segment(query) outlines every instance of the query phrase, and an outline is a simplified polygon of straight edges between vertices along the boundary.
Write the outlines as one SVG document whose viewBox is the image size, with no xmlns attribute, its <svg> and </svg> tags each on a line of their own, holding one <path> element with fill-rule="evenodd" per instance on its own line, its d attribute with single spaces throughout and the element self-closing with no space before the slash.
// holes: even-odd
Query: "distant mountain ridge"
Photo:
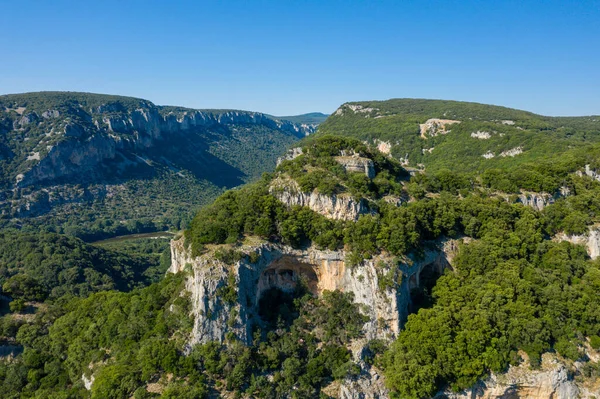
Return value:
<svg viewBox="0 0 600 399">
<path fill-rule="evenodd" d="M 0 96 L 0 186 L 4 191 L 0 196 L 0 208 L 5 218 L 42 215 L 49 212 L 59 205 L 83 203 L 117 197 L 123 192 L 123 184 L 140 178 L 147 190 L 152 181 L 165 180 L 184 189 L 192 197 L 175 199 L 195 207 L 206 201 L 198 197 L 207 195 L 206 200 L 214 197 L 213 191 L 242 184 L 273 168 L 277 157 L 293 142 L 316 131 L 316 124 L 295 123 L 258 112 L 231 110 L 197 110 L 172 106 L 157 106 L 147 100 L 129 97 L 84 93 L 60 92 L 41 92 Z M 157 194 L 159 198 L 173 202 L 172 193 Z M 201 193 L 191 193 L 202 186 Z"/>
<path fill-rule="evenodd" d="M 317 125 L 324 122 L 330 115 L 318 112 L 309 113 L 293 116 L 279 116 L 274 118 L 282 120 L 286 120 L 295 123 L 311 125 Z"/>
</svg>

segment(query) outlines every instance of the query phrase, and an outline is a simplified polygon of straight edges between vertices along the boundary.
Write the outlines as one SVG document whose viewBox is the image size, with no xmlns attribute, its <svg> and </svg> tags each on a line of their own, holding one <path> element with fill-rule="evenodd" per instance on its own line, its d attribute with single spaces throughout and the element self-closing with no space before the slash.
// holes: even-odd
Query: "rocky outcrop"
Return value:
<svg viewBox="0 0 600 399">
<path fill-rule="evenodd" d="M 309 193 L 302 192 L 299 186 L 294 180 L 279 178 L 272 182 L 269 191 L 273 195 L 288 207 L 297 206 L 307 207 L 316 212 L 328 218 L 340 220 L 358 220 L 359 215 L 371 213 L 365 200 L 356 200 L 347 194 L 339 194 L 325 195 L 321 194 L 316 191 Z"/>
<path fill-rule="evenodd" d="M 526 192 L 518 195 L 518 202 L 522 203 L 523 205 L 531 207 L 536 210 L 541 211 L 547 206 L 555 202 L 555 197 L 547 193 L 540 193 Z"/>
<path fill-rule="evenodd" d="M 335 111 L 334 115 L 341 116 L 347 111 L 354 113 L 360 113 L 365 114 L 365 117 L 369 117 L 371 113 L 379 111 L 379 108 L 368 107 L 358 104 L 350 104 L 346 103 L 341 106 Z"/>
<path fill-rule="evenodd" d="M 361 157 L 357 155 L 352 156 L 338 156 L 334 158 L 340 165 L 342 165 L 347 172 L 352 172 L 363 173 L 370 179 L 374 178 L 376 174 L 375 166 L 372 160 L 368 158 Z"/>
<path fill-rule="evenodd" d="M 276 165 L 278 166 L 283 162 L 288 160 L 292 160 L 298 157 L 303 154 L 303 151 L 301 147 L 295 147 L 288 150 L 287 153 L 277 159 Z"/>
<path fill-rule="evenodd" d="M 600 173 L 599 173 L 594 169 L 592 169 L 590 165 L 585 165 L 584 171 L 582 172 L 578 172 L 578 173 L 581 177 L 584 174 L 598 181 L 600 181 Z"/>
<path fill-rule="evenodd" d="M 517 147 L 512 149 L 504 151 L 499 155 L 502 157 L 515 157 L 515 156 L 523 153 L 523 151 L 522 147 Z"/>
<path fill-rule="evenodd" d="M 541 369 L 535 370 L 530 368 L 527 361 L 522 362 L 518 367 L 511 366 L 505 374 L 493 374 L 485 380 L 480 382 L 470 389 L 459 393 L 454 393 L 450 391 L 440 392 L 434 399 L 507 399 L 511 398 L 534 399 L 573 399 L 577 398 L 588 399 L 594 398 L 600 392 L 591 392 L 585 388 L 579 387 L 572 375 L 571 371 L 564 362 L 557 358 L 555 354 L 547 353 L 543 355 Z"/>
<path fill-rule="evenodd" d="M 380 371 L 371 365 L 365 362 L 364 357 L 367 342 L 363 339 L 353 343 L 352 352 L 354 362 L 360 367 L 361 371 L 359 375 L 352 378 L 347 378 L 340 384 L 339 395 L 339 399 L 385 399 L 389 398 L 389 391 L 385 385 L 383 376 Z"/>
<path fill-rule="evenodd" d="M 420 133 L 421 137 L 425 139 L 429 137 L 434 137 L 440 134 L 444 135 L 450 133 L 448 127 L 453 124 L 462 123 L 459 121 L 455 120 L 439 119 L 433 118 L 428 120 L 424 123 L 420 125 Z"/>
<path fill-rule="evenodd" d="M 391 154 L 392 144 L 388 141 L 389 142 L 378 140 L 376 140 L 375 143 L 377 145 L 377 149 L 382 153 L 386 155 L 390 155 Z"/>
<path fill-rule="evenodd" d="M 169 272 L 176 273 L 189 268 L 192 274 L 187 283 L 187 290 L 191 293 L 194 324 L 191 344 L 213 341 L 224 341 L 227 333 L 232 332 L 241 340 L 250 344 L 252 339 L 252 327 L 261 325 L 258 309 L 259 301 L 263 292 L 270 288 L 276 287 L 288 292 L 293 291 L 299 279 L 305 280 L 313 294 L 318 295 L 325 290 L 340 290 L 354 293 L 356 302 L 363 305 L 363 312 L 370 317 L 364 328 L 367 339 L 389 339 L 397 334 L 405 318 L 410 299 L 407 282 L 384 289 L 380 288 L 379 280 L 383 273 L 387 273 L 390 266 L 383 266 L 372 260 L 352 268 L 346 265 L 344 251 L 324 251 L 313 248 L 298 250 L 286 246 L 268 243 L 241 248 L 244 253 L 258 253 L 258 260 L 252 263 L 247 257 L 230 266 L 218 260 L 211 254 L 193 258 L 181 239 L 171 244 L 172 262 Z M 220 291 L 234 280 L 237 300 L 228 304 L 221 298 Z"/>
<path fill-rule="evenodd" d="M 51 149 L 34 167 L 17 179 L 16 183 L 21 187 L 32 185 L 42 181 L 52 180 L 71 175 L 74 173 L 84 173 L 92 169 L 104 160 L 111 159 L 115 157 L 119 142 L 119 140 L 115 140 L 108 136 L 102 135 L 94 135 L 82 141 L 75 138 L 67 139 L 62 141 Z"/>
<path fill-rule="evenodd" d="M 251 343 L 253 327 L 262 325 L 258 311 L 260 297 L 266 290 L 276 287 L 287 292 L 292 292 L 300 280 L 304 280 L 312 294 L 319 295 L 325 290 L 338 290 L 354 293 L 355 299 L 369 319 L 363 328 L 366 341 L 377 338 L 386 340 L 394 338 L 407 318 L 410 301 L 410 290 L 419 284 L 419 275 L 427 267 L 442 269 L 449 264 L 456 246 L 445 240 L 424 251 L 424 256 L 418 259 L 408 259 L 404 264 L 382 254 L 352 267 L 346 263 L 346 253 L 342 250 L 338 251 L 320 250 L 316 248 L 296 249 L 283 245 L 265 242 L 242 246 L 236 250 L 248 255 L 231 265 L 216 259 L 213 252 L 194 257 L 184 243 L 184 239 L 180 238 L 171 242 L 171 273 L 189 271 L 186 288 L 191 294 L 194 323 L 190 344 L 202 343 L 210 341 L 224 341 L 227 333 L 233 333 L 244 342 Z M 235 301 L 227 302 L 222 295 L 227 286 L 235 290 Z"/>
<path fill-rule="evenodd" d="M 491 134 L 490 132 L 482 131 L 476 131 L 478 132 L 473 132 L 471 133 L 471 137 L 484 140 L 489 139 L 491 138 Z"/>
<path fill-rule="evenodd" d="M 576 245 L 581 245 L 585 246 L 590 257 L 590 258 L 595 259 L 600 256 L 600 226 L 591 226 L 587 234 L 583 235 L 568 235 L 561 233 L 556 236 L 556 240 L 561 241 L 567 241 L 572 243 Z"/>
</svg>

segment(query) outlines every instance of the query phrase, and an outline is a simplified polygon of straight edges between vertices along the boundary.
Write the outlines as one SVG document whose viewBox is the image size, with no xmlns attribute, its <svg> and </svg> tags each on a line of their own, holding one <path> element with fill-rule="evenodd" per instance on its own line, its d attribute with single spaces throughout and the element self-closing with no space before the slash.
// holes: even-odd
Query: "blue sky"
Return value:
<svg viewBox="0 0 600 399">
<path fill-rule="evenodd" d="M 452 99 L 503 105 L 549 115 L 600 114 L 600 1 L 469 1 L 283 1 L 111 1 L 3 1 L 0 9 L 0 94 L 45 90 L 87 91 L 143 97 L 161 105 L 179 105 L 198 108 L 236 108 L 285 115 L 314 111 L 333 112 L 342 102 L 406 97 Z"/>
</svg>

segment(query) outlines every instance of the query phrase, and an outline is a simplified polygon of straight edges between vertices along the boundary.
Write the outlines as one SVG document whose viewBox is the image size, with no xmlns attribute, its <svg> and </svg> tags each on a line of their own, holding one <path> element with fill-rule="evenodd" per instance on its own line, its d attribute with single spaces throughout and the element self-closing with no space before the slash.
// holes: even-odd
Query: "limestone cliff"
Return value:
<svg viewBox="0 0 600 399">
<path fill-rule="evenodd" d="M 242 341 L 251 344 L 254 327 L 263 325 L 259 313 L 259 302 L 262 294 L 267 290 L 275 287 L 290 293 L 302 279 L 312 293 L 318 296 L 325 290 L 339 290 L 352 293 L 368 320 L 363 326 L 364 338 L 354 342 L 351 349 L 356 363 L 362 368 L 359 375 L 340 384 L 338 398 L 388 398 L 380 372 L 365 363 L 363 353 L 366 342 L 375 338 L 389 341 L 396 337 L 407 317 L 411 301 L 410 290 L 419 286 L 420 274 L 428 267 L 440 272 L 448 266 L 457 250 L 456 240 L 442 240 L 427 246 L 420 258 L 401 261 L 382 254 L 351 267 L 347 264 L 345 251 L 322 250 L 312 247 L 304 249 L 295 249 L 285 245 L 250 239 L 236 250 L 246 255 L 242 259 L 230 265 L 214 258 L 214 248 L 201 256 L 193 257 L 190 248 L 186 248 L 183 237 L 171 242 L 171 265 L 169 273 L 189 272 L 186 288 L 191 294 L 192 308 L 191 315 L 194 319 L 194 327 L 189 341 L 190 345 L 212 341 L 223 342 L 228 334 L 233 334 Z M 228 302 L 222 295 L 227 288 L 235 291 L 235 300 Z"/>
<path fill-rule="evenodd" d="M 518 197 L 518 202 L 522 203 L 523 205 L 531 207 L 536 210 L 541 211 L 547 206 L 555 202 L 555 197 L 547 193 L 522 192 Z"/>
<path fill-rule="evenodd" d="M 114 159 L 118 151 L 123 150 L 135 151 L 150 148 L 165 140 L 196 129 L 222 125 L 258 125 L 290 134 L 300 138 L 315 131 L 315 126 L 300 125 L 285 121 L 278 120 L 261 113 L 240 111 L 225 111 L 219 112 L 195 110 L 178 110 L 165 113 L 161 108 L 145 101 L 143 107 L 131 111 L 123 110 L 110 104 L 91 109 L 84 119 L 77 122 L 68 122 L 60 129 L 54 129 L 50 132 L 57 141 L 43 157 L 35 164 L 17 176 L 16 182 L 19 187 L 33 185 L 39 182 L 53 180 L 87 172 L 102 162 Z"/>
<path fill-rule="evenodd" d="M 589 255 L 593 259 L 597 259 L 600 255 L 600 226 L 591 226 L 588 233 L 583 235 L 567 235 L 563 233 L 558 234 L 555 238 L 559 241 L 567 241 L 577 245 L 581 245 L 585 246 Z"/>
<path fill-rule="evenodd" d="M 287 206 L 304 206 L 331 219 L 346 220 L 357 220 L 360 215 L 370 213 L 368 206 L 365 200 L 356 200 L 348 194 L 340 194 L 324 195 L 315 190 L 309 193 L 303 192 L 297 183 L 291 179 L 278 178 L 274 180 L 270 187 L 270 192 L 283 203 Z"/>
<path fill-rule="evenodd" d="M 351 156 L 339 156 L 334 159 L 341 165 L 342 165 L 347 172 L 354 172 L 363 173 L 370 179 L 374 178 L 376 174 L 375 166 L 372 160 L 368 158 L 361 157 L 355 154 Z"/>
<path fill-rule="evenodd" d="M 576 362 L 571 367 L 563 360 L 551 353 L 547 353 L 542 356 L 542 363 L 540 369 L 533 369 L 529 366 L 528 361 L 524 361 L 518 367 L 511 366 L 505 373 L 499 374 L 492 373 L 490 377 L 480 382 L 470 389 L 457 393 L 447 391 L 438 393 L 433 399 L 507 399 L 511 398 L 532 399 L 594 399 L 600 394 L 600 386 L 576 380 L 572 377 L 580 365 Z M 521 355 L 526 358 L 526 354 Z"/>
<path fill-rule="evenodd" d="M 243 342 L 251 343 L 252 326 L 261 323 L 258 314 L 258 303 L 263 292 L 270 288 L 276 287 L 288 292 L 293 291 L 300 278 L 306 279 L 309 288 L 316 296 L 325 290 L 338 290 L 355 293 L 355 302 L 364 305 L 363 310 L 371 319 L 363 328 L 368 339 L 380 338 L 387 339 L 395 336 L 406 318 L 410 299 L 409 290 L 410 278 L 400 278 L 384 288 L 382 280 L 396 265 L 391 265 L 391 260 L 383 257 L 365 261 L 360 265 L 351 268 L 345 263 L 345 251 L 330 251 L 311 248 L 300 250 L 278 244 L 263 242 L 259 244 L 242 246 L 239 250 L 247 254 L 256 253 L 259 259 L 253 263 L 247 257 L 230 266 L 219 261 L 210 253 L 194 258 L 185 247 L 183 238 L 171 244 L 172 262 L 169 272 L 175 273 L 185 270 L 188 264 L 193 275 L 188 281 L 188 289 L 192 294 L 193 310 L 195 322 L 191 344 L 214 340 L 223 341 L 227 331 L 234 332 Z M 231 283 L 234 276 L 237 299 L 235 303 L 225 303 L 219 296 L 220 289 Z M 417 275 L 420 271 L 420 263 L 411 267 L 407 266 L 403 269 Z"/>
</svg>

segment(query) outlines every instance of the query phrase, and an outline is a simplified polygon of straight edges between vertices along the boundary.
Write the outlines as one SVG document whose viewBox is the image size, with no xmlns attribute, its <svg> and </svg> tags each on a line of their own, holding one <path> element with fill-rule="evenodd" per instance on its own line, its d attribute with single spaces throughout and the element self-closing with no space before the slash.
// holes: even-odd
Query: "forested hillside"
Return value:
<svg viewBox="0 0 600 399">
<path fill-rule="evenodd" d="M 548 117 L 509 108 L 482 104 L 452 101 L 412 99 L 394 99 L 385 101 L 354 102 L 343 104 L 320 126 L 318 135 L 334 134 L 347 136 L 371 142 L 412 168 L 425 168 L 431 171 L 446 169 L 462 172 L 482 172 L 490 168 L 509 169 L 524 163 L 536 162 L 542 159 L 557 161 L 566 150 L 600 142 L 600 116 L 576 117 Z"/>
</svg>

